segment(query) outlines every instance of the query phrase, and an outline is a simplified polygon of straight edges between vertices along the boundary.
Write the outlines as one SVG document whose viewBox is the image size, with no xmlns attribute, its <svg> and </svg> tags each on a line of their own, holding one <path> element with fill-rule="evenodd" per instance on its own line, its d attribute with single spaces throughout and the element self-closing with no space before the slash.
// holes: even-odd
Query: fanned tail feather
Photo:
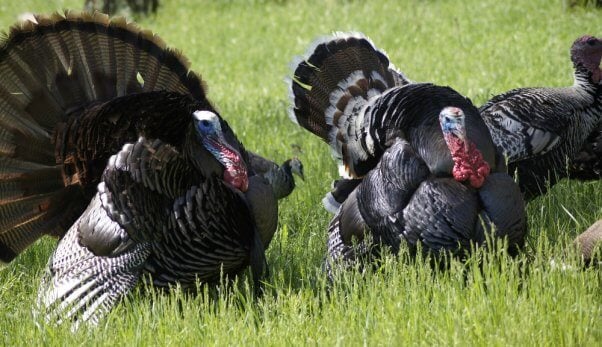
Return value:
<svg viewBox="0 0 602 347">
<path fill-rule="evenodd" d="M 109 19 L 107 15 L 70 12 L 34 16 L 16 24 L 0 37 L 0 145 L 0 214 L 2 218 L 0 229 L 0 261 L 9 262 L 43 234 L 63 235 L 67 229 L 83 211 L 93 195 L 106 161 L 111 154 L 102 153 L 97 157 L 76 158 L 85 164 L 99 166 L 93 170 L 76 165 L 65 153 L 82 153 L 80 147 L 90 142 L 76 136 L 96 136 L 99 144 L 134 141 L 137 137 L 134 131 L 128 131 L 132 138 L 106 140 L 113 134 L 104 135 L 94 128 L 74 134 L 75 119 L 84 118 L 91 107 L 116 98 L 134 94 L 155 91 L 169 91 L 189 95 L 194 99 L 206 102 L 204 85 L 199 76 L 189 71 L 189 63 L 179 52 L 169 49 L 160 38 L 129 23 L 123 18 Z M 94 116 L 107 117 L 111 116 L 98 111 Z M 90 172 L 92 177 L 81 178 Z M 83 170 L 84 174 L 78 175 L 78 170 Z"/>
<path fill-rule="evenodd" d="M 385 53 L 375 47 L 369 39 L 360 34 L 338 33 L 332 36 L 318 40 L 312 47 L 307 55 L 294 64 L 294 71 L 291 83 L 291 105 L 290 116 L 292 120 L 329 143 L 336 159 L 341 160 L 346 164 L 343 171 L 352 177 L 362 176 L 363 172 L 356 172 L 353 164 L 369 156 L 371 150 L 369 141 L 363 135 L 363 127 L 364 123 L 362 109 L 372 97 L 382 94 L 388 89 L 410 83 L 390 62 Z"/>
</svg>

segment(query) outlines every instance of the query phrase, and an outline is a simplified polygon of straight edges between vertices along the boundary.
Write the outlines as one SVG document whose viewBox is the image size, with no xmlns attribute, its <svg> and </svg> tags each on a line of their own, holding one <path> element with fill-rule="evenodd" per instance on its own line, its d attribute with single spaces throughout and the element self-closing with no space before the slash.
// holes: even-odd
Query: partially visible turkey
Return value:
<svg viewBox="0 0 602 347">
<path fill-rule="evenodd" d="M 602 265 L 602 219 L 596 222 L 574 240 L 574 243 L 582 257 L 584 261 L 587 265 Z"/>
<path fill-rule="evenodd" d="M 286 160 L 279 166 L 273 162 L 253 153 L 248 151 L 250 165 L 256 174 L 263 176 L 271 186 L 275 195 L 278 200 L 282 199 L 290 195 L 296 186 L 295 183 L 294 175 L 296 175 L 303 180 L 305 179 L 304 174 L 303 165 L 300 159 L 296 157 Z"/>
<path fill-rule="evenodd" d="M 159 5 L 159 0 L 85 0 L 84 5 L 84 10 L 89 12 L 100 11 L 111 16 L 116 15 L 127 15 L 131 14 L 136 15 L 155 13 L 157 12 Z"/>
<path fill-rule="evenodd" d="M 508 159 L 510 173 L 516 173 L 527 200 L 546 192 L 548 187 L 570 174 L 575 178 L 590 179 L 600 178 L 602 142 L 600 131 L 602 124 L 602 71 L 600 67 L 602 55 L 602 39 L 590 36 L 584 36 L 577 39 L 571 47 L 571 59 L 575 69 L 573 86 L 561 88 L 520 88 L 495 96 L 480 108 L 481 115 L 489 127 L 493 139 L 503 150 Z"/>
<path fill-rule="evenodd" d="M 8 262 L 44 234 L 61 236 L 68 230 L 49 262 L 49 269 L 40 288 L 39 302 L 41 310 L 58 319 L 97 322 L 146 272 L 157 286 L 168 286 L 178 283 L 184 288 L 195 287 L 195 281 L 212 282 L 238 273 L 251 264 L 256 282 L 265 270 L 264 247 L 272 238 L 277 226 L 277 201 L 271 186 L 261 175 L 256 175 L 247 153 L 230 128 L 206 98 L 203 84 L 198 76 L 188 70 L 188 64 L 182 56 L 167 48 L 159 38 L 120 19 L 110 20 L 102 14 L 87 15 L 68 12 L 64 15 L 39 16 L 13 27 L 0 46 L 0 158 L 0 260 Z"/>
<path fill-rule="evenodd" d="M 329 227 L 329 254 L 332 261 L 352 260 L 385 244 L 396 254 L 403 238 L 413 247 L 422 242 L 425 250 L 436 252 L 444 250 L 461 254 L 470 249 L 470 244 L 484 244 L 487 232 L 495 228 L 494 238 L 507 238 L 509 247 L 513 252 L 523 245 L 526 228 L 524 204 L 518 187 L 507 174 L 503 158 L 494 145 L 484 122 L 470 101 L 450 88 L 427 84 L 409 84 L 402 74 L 391 66 L 387 57 L 366 38 L 359 35 L 338 34 L 318 42 L 297 65 L 291 82 L 293 107 L 290 116 L 299 124 L 328 142 L 341 165 L 341 174 L 347 178 L 336 185 L 332 193 L 349 192 L 349 196 L 341 198 L 342 203 Z"/>
</svg>

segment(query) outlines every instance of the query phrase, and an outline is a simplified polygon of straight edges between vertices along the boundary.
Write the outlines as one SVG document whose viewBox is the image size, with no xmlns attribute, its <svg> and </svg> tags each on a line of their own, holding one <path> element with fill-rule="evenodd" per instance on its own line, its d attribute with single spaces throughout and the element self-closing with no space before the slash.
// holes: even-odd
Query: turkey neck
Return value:
<svg viewBox="0 0 602 347">
<path fill-rule="evenodd" d="M 183 152 L 186 159 L 193 164 L 193 167 L 200 172 L 202 176 L 209 177 L 213 175 L 223 177 L 224 168 L 220 162 L 203 146 L 199 140 L 193 125 L 191 123 L 188 127 L 184 144 Z"/>
<path fill-rule="evenodd" d="M 572 88 L 578 91 L 585 91 L 589 93 L 595 93 L 599 99 L 602 92 L 602 80 L 600 80 L 602 73 L 599 68 L 594 71 L 597 71 L 593 73 L 581 63 L 574 63 L 574 84 Z M 594 79 L 598 79 L 598 82 L 595 82 Z"/>
</svg>

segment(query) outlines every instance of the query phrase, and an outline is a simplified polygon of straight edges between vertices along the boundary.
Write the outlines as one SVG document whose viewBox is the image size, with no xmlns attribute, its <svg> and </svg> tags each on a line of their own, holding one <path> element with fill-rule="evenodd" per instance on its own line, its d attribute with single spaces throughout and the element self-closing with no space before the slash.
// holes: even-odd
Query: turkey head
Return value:
<svg viewBox="0 0 602 347">
<path fill-rule="evenodd" d="M 193 162 L 202 172 L 207 170 L 216 171 L 216 168 L 209 168 L 205 160 L 206 154 L 205 150 L 209 152 L 223 167 L 223 180 L 243 192 L 248 189 L 248 176 L 246 166 L 239 152 L 229 145 L 224 136 L 219 118 L 215 113 L 208 111 L 195 111 L 193 114 L 193 132 L 194 136 L 189 136 L 189 140 L 193 141 L 192 145 L 186 147 L 192 149 L 192 153 L 189 153 Z M 199 149 L 194 143 L 201 145 L 203 149 Z"/>
<path fill-rule="evenodd" d="M 595 83 L 600 83 L 602 76 L 602 70 L 600 66 L 602 58 L 602 39 L 592 36 L 586 35 L 577 39 L 573 44 L 571 48 L 571 58 L 576 68 L 581 66 L 585 68 L 590 76 L 591 80 Z"/>
<path fill-rule="evenodd" d="M 450 151 L 454 165 L 452 172 L 453 177 L 460 182 L 468 181 L 469 185 L 475 188 L 480 188 L 483 184 L 490 171 L 490 166 L 483 158 L 481 153 L 466 135 L 465 119 L 464 112 L 460 109 L 456 107 L 446 107 L 440 112 L 439 119 L 444 138 Z"/>
</svg>

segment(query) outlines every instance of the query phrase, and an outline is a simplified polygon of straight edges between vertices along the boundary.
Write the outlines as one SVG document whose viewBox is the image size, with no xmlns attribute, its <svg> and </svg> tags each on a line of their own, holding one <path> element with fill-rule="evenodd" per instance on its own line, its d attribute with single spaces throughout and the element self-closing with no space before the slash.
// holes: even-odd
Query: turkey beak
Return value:
<svg viewBox="0 0 602 347">
<path fill-rule="evenodd" d="M 463 125 L 458 125 L 458 128 L 454 131 L 454 135 L 463 142 L 464 146 L 465 152 L 468 152 L 469 148 L 468 143 L 466 140 L 466 133 L 465 129 Z"/>
<path fill-rule="evenodd" d="M 297 170 L 294 170 L 294 174 L 295 172 L 303 181 L 305 180 L 303 167 L 300 163 Z"/>
<path fill-rule="evenodd" d="M 452 130 L 452 133 L 458 138 L 463 141 L 465 141 L 466 137 L 466 135 L 464 127 L 457 125 L 457 127 Z"/>
</svg>

